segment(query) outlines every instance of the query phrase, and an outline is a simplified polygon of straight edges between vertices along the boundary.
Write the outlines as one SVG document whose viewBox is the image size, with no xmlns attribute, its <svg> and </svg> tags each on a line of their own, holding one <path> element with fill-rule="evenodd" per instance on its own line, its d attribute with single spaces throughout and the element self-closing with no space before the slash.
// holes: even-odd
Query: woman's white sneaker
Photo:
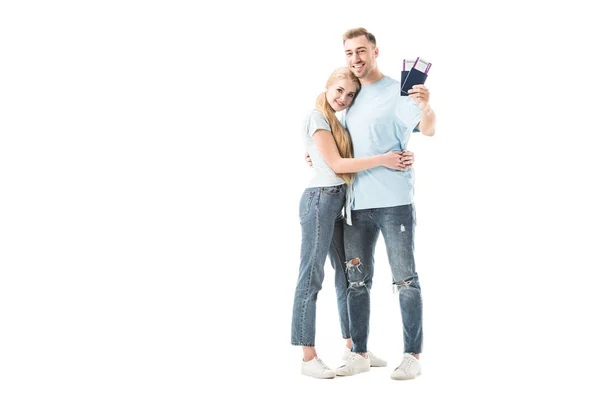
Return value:
<svg viewBox="0 0 600 400">
<path fill-rule="evenodd" d="M 349 376 L 364 372 L 370 371 L 370 362 L 368 357 L 364 357 L 357 353 L 351 353 L 347 360 L 345 364 L 340 367 L 336 369 L 336 374 L 340 376 Z"/>
<path fill-rule="evenodd" d="M 387 366 L 387 361 L 384 360 L 378 357 L 371 352 L 369 351 L 367 354 L 369 358 L 371 367 L 383 367 Z M 348 360 L 349 357 L 351 353 L 351 351 L 349 348 L 345 347 L 344 355 L 343 356 L 343 360 Z"/>
<path fill-rule="evenodd" d="M 403 360 L 399 366 L 391 373 L 391 378 L 397 380 L 406 380 L 413 379 L 417 376 L 421 374 L 421 366 L 419 360 L 415 357 L 409 353 L 405 353 Z"/>
<path fill-rule="evenodd" d="M 336 377 L 336 373 L 326 365 L 324 363 L 320 358 L 316 357 L 311 360 L 307 362 L 302 361 L 301 374 L 316 378 L 328 379 Z"/>
</svg>

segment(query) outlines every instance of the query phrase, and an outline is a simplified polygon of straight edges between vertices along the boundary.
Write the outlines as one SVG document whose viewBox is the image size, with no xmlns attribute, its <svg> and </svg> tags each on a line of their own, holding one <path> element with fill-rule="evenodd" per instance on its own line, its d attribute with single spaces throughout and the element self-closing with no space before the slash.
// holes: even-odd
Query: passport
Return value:
<svg viewBox="0 0 600 400">
<path fill-rule="evenodd" d="M 431 64 L 422 59 L 418 57 L 416 60 L 404 60 L 403 70 L 401 74 L 401 96 L 409 96 L 408 90 L 412 88 L 415 85 L 424 84 L 428 76 L 428 74 Z M 408 66 L 410 69 L 406 70 Z"/>
</svg>

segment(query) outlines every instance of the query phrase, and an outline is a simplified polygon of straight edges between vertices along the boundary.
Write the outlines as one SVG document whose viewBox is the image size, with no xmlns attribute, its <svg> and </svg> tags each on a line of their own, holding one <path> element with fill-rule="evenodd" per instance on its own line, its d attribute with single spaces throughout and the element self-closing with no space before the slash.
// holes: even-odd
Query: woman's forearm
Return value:
<svg viewBox="0 0 600 400">
<path fill-rule="evenodd" d="M 333 161 L 330 166 L 334 171 L 336 173 L 352 173 L 359 172 L 382 165 L 382 155 L 377 155 L 369 157 L 361 158 L 338 158 Z"/>
</svg>

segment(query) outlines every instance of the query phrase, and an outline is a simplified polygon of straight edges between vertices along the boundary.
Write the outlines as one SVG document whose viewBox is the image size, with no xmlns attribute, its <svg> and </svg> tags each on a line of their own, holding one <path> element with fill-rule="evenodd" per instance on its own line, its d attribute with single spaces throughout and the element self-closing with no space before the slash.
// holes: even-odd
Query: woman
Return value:
<svg viewBox="0 0 600 400">
<path fill-rule="evenodd" d="M 346 299 L 347 282 L 344 267 L 342 213 L 346 198 L 346 190 L 356 172 L 379 167 L 385 167 L 398 170 L 405 170 L 401 153 L 394 152 L 358 159 L 352 158 L 352 147 L 350 137 L 334 114 L 349 107 L 360 88 L 360 82 L 349 69 L 344 67 L 336 69 L 330 76 L 326 84 L 326 90 L 317 97 L 315 109 L 311 110 L 306 120 L 304 133 L 306 149 L 311 158 L 314 174 L 301 198 L 299 213 L 302 232 L 301 257 L 299 276 L 296 287 L 292 320 L 292 344 L 303 348 L 302 374 L 318 378 L 333 378 L 336 374 L 317 356 L 315 344 L 316 300 L 324 278 L 324 266 L 328 251 L 336 273 L 335 281 L 340 319 L 343 337 L 351 344 Z"/>
</svg>

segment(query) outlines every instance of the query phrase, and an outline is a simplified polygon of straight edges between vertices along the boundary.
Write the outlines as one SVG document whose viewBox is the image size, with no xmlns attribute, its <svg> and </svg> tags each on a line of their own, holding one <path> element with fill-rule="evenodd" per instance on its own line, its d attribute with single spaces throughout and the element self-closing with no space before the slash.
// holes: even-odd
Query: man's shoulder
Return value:
<svg viewBox="0 0 600 400">
<path fill-rule="evenodd" d="M 401 87 L 401 86 L 400 82 L 395 79 L 387 75 L 382 78 L 381 85 L 379 86 L 380 90 L 379 92 L 382 93 L 387 93 L 393 95 L 400 93 Z"/>
<path fill-rule="evenodd" d="M 384 76 L 384 77 L 389 85 L 399 85 L 400 83 L 400 82 L 393 78 L 387 75 Z"/>
</svg>

